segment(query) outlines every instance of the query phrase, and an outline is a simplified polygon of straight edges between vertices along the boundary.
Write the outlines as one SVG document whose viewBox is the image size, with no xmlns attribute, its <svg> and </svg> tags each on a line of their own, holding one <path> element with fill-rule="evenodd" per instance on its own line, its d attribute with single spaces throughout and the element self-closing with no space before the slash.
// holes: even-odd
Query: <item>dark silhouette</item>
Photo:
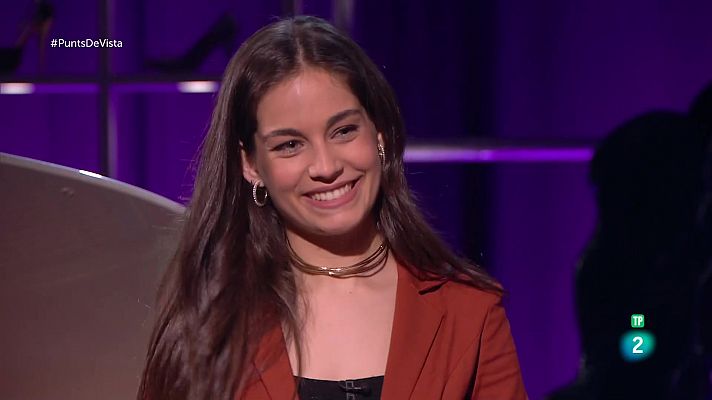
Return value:
<svg viewBox="0 0 712 400">
<path fill-rule="evenodd" d="M 707 266 L 700 277 L 696 306 L 701 317 L 699 321 L 699 339 L 701 357 L 704 361 L 705 367 L 709 374 L 710 384 L 712 386 L 712 138 L 707 147 L 707 154 L 703 171 L 705 191 L 698 213 L 698 223 L 707 251 Z M 708 137 L 712 137 L 712 82 L 695 98 L 690 110 L 690 115 L 706 133 Z"/>
<path fill-rule="evenodd" d="M 702 125 L 707 131 L 712 130 L 712 82 L 695 98 L 690 108 L 690 115 L 694 120 Z"/>
<path fill-rule="evenodd" d="M 705 188 L 703 172 L 710 131 L 701 128 L 699 122 L 687 115 L 669 112 L 653 112 L 638 117 L 624 124 L 602 141 L 591 164 L 591 178 L 595 187 L 599 212 L 597 230 L 579 262 L 576 279 L 576 302 L 583 352 L 582 367 L 576 382 L 551 394 L 550 400 L 575 399 L 706 399 L 709 388 L 700 335 L 701 313 L 710 312 L 701 308 L 701 278 L 710 258 L 710 243 L 702 232 L 699 215 Z M 630 315 L 638 313 L 646 315 L 646 329 L 655 335 L 658 344 L 650 359 L 627 363 L 620 355 L 619 340 L 630 328 Z"/>
</svg>

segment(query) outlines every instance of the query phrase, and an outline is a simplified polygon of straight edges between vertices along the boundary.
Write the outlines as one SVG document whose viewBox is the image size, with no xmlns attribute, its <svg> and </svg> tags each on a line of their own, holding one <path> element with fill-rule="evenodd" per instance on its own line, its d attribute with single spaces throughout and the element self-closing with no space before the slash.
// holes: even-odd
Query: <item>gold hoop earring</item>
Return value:
<svg viewBox="0 0 712 400">
<path fill-rule="evenodd" d="M 259 181 L 257 181 L 253 183 L 252 193 L 254 202 L 258 207 L 262 207 L 266 205 L 268 197 L 268 193 L 266 189 L 266 187 L 264 193 L 264 197 L 260 202 L 258 199 L 257 194 L 257 190 L 260 185 L 263 182 Z"/>
<path fill-rule="evenodd" d="M 381 163 L 382 166 L 385 167 L 385 152 L 384 147 L 383 145 L 379 143 L 377 146 L 378 151 L 378 155 L 380 159 Z"/>
</svg>

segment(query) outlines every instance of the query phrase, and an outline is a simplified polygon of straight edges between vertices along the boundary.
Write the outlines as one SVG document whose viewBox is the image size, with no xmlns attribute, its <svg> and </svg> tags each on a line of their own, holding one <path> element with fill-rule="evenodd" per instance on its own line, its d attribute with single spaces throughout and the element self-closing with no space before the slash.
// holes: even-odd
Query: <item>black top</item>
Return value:
<svg viewBox="0 0 712 400">
<path fill-rule="evenodd" d="M 374 400 L 380 400 L 384 376 L 377 376 L 373 377 L 351 380 L 333 381 L 313 379 L 298 377 L 299 385 L 298 391 L 300 400 L 359 400 L 363 399 Z"/>
</svg>

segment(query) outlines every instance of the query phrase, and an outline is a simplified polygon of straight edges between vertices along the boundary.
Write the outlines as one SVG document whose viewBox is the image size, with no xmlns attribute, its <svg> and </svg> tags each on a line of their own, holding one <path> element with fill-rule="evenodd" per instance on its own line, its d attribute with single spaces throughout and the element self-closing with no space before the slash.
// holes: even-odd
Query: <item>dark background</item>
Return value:
<svg viewBox="0 0 712 400">
<path fill-rule="evenodd" d="M 639 113 L 655 109 L 685 110 L 697 92 L 712 79 L 712 2 L 652 0 L 450 1 L 355 1 L 352 34 L 382 69 L 397 92 L 413 143 L 451 142 L 465 145 L 474 139 L 492 140 L 516 148 L 523 143 L 576 143 L 589 149 L 617 125 Z M 0 151 L 106 174 L 182 202 L 190 193 L 192 175 L 188 168 L 205 131 L 215 94 L 180 93 L 174 82 L 183 79 L 218 79 L 228 59 L 222 48 L 213 52 L 194 75 L 179 78 L 164 75 L 143 67 L 148 59 L 166 59 L 183 54 L 225 11 L 235 19 L 239 30 L 235 47 L 258 28 L 284 13 L 283 1 L 102 1 L 56 0 L 53 25 L 46 42 L 39 43 L 35 34 L 24 48 L 20 68 L 0 81 L 37 83 L 33 94 L 0 96 Z M 576 376 L 580 348 L 574 314 L 572 285 L 574 266 L 594 227 L 595 211 L 592 189 L 587 179 L 587 161 L 586 157 L 548 162 L 409 163 L 408 178 L 435 226 L 459 252 L 484 264 L 511 292 L 506 303 L 529 397 L 537 399 Z M 0 46 L 11 47 L 34 11 L 30 0 L 1 0 Z M 84 48 L 48 48 L 50 39 L 121 39 L 124 47 L 105 50 Z M 331 18 L 332 2 L 303 0 L 302 12 Z M 39 45 L 47 46 L 45 66 L 39 66 Z"/>
</svg>

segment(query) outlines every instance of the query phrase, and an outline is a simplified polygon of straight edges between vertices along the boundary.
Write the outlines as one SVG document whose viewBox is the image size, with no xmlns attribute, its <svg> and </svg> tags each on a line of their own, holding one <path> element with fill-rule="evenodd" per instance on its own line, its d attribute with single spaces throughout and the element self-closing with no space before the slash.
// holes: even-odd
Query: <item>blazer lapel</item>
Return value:
<svg viewBox="0 0 712 400">
<path fill-rule="evenodd" d="M 255 367 L 264 386 L 271 399 L 292 399 L 296 398 L 296 386 L 282 330 L 280 324 L 269 332 L 262 340 L 255 355 L 254 362 Z"/>
<path fill-rule="evenodd" d="M 444 315 L 444 307 L 436 300 L 438 296 L 424 296 L 425 293 L 444 283 L 440 281 L 421 281 L 416 278 L 404 267 L 398 265 L 398 279 L 394 317 L 382 395 L 382 399 L 405 399 L 410 398 L 418 380 Z"/>
</svg>

